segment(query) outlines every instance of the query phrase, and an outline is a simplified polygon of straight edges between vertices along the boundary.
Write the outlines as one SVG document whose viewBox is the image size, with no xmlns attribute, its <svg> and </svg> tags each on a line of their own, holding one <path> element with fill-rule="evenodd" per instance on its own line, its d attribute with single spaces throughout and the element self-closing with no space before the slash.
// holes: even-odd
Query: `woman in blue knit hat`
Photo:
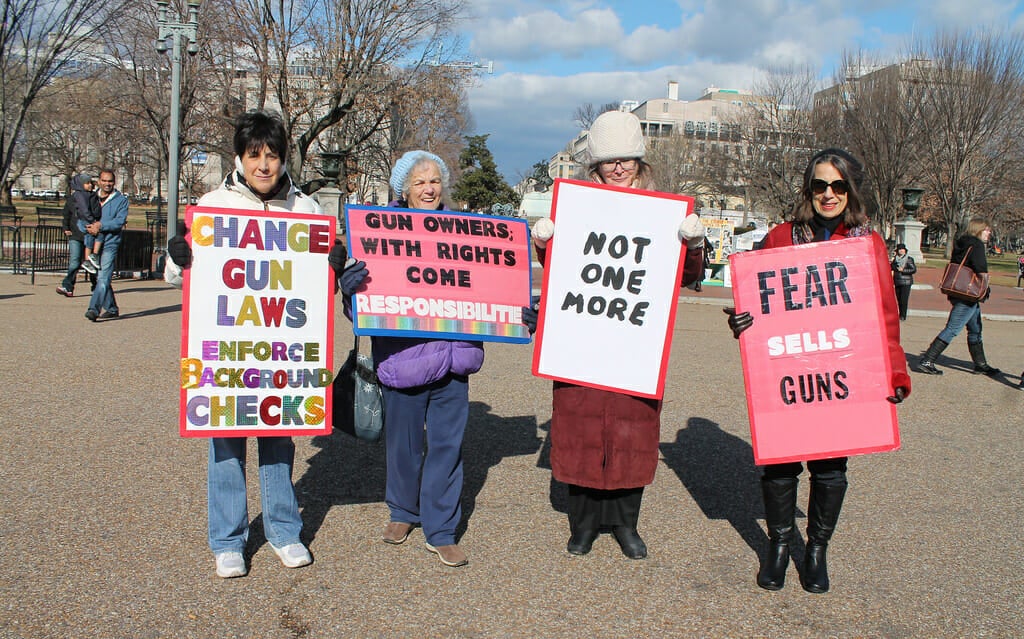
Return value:
<svg viewBox="0 0 1024 639">
<path fill-rule="evenodd" d="M 462 443 L 469 412 L 468 376 L 481 368 L 484 358 L 483 343 L 454 340 L 374 336 L 372 340 L 372 352 L 384 399 L 386 464 L 386 501 L 391 517 L 383 530 L 382 541 L 394 545 L 404 544 L 415 527 L 422 526 L 427 547 L 446 566 L 457 567 L 468 563 L 467 554 L 456 544 L 456 528 L 461 518 L 460 502 L 463 483 Z M 388 206 L 424 210 L 441 210 L 449 178 L 448 170 L 441 157 L 419 150 L 406 153 L 395 164 L 390 181 L 397 197 Z M 338 278 L 347 312 L 353 296 L 369 273 L 364 261 L 358 261 L 347 267 Z"/>
</svg>

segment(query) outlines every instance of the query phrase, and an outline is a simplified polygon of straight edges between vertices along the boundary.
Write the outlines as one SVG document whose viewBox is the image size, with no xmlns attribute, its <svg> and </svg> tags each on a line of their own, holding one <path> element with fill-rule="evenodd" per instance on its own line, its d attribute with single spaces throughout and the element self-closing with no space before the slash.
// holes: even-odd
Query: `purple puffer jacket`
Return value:
<svg viewBox="0 0 1024 639">
<path fill-rule="evenodd" d="M 426 385 L 444 378 L 449 372 L 456 375 L 469 375 L 480 370 L 484 360 L 483 342 L 474 342 L 418 338 L 372 337 L 372 352 L 379 381 L 388 387 L 403 389 Z M 388 204 L 392 207 L 405 207 L 404 203 L 395 201 Z"/>
</svg>

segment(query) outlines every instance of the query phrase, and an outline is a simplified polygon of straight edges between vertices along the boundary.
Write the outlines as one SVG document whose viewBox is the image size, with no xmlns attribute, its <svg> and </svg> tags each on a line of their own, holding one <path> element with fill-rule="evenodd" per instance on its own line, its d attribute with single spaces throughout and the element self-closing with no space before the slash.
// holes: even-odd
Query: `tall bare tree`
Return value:
<svg viewBox="0 0 1024 639">
<path fill-rule="evenodd" d="M 915 115 L 922 126 L 921 149 L 922 174 L 927 185 L 938 199 L 950 239 L 962 233 L 971 217 L 986 210 L 985 204 L 999 196 L 1008 176 L 1013 175 L 1020 162 L 1020 140 L 1024 132 L 1024 37 L 1012 32 L 963 32 L 942 33 L 913 44 L 909 57 L 913 62 L 906 79 L 913 90 Z M 946 246 L 947 257 L 952 251 L 952 242 Z"/>
<path fill-rule="evenodd" d="M 788 212 L 797 200 L 803 170 L 815 144 L 811 120 L 811 109 L 818 82 L 815 70 L 808 66 L 771 67 L 753 89 L 754 96 L 740 125 L 743 151 L 737 159 L 736 175 L 747 187 L 747 200 L 752 210 L 762 209 L 770 216 Z"/>
<path fill-rule="evenodd" d="M 424 0 L 413 3 L 380 2 L 376 0 L 234 0 L 234 21 L 241 34 L 235 40 L 246 49 L 258 71 L 257 104 L 279 107 L 290 131 L 293 146 L 289 161 L 290 172 L 298 178 L 309 154 L 321 144 L 346 155 L 353 154 L 385 125 L 394 112 L 395 100 L 410 83 L 410 70 L 421 69 L 442 41 L 451 36 L 463 0 Z M 328 141 L 320 136 L 337 127 Z"/>
<path fill-rule="evenodd" d="M 593 123 L 600 115 L 606 112 L 618 110 L 620 106 L 620 102 L 609 102 L 599 106 L 589 102 L 581 105 L 576 108 L 573 113 L 573 122 L 583 130 L 589 130 Z"/>
<path fill-rule="evenodd" d="M 688 137 L 677 131 L 666 137 L 648 138 L 645 159 L 652 167 L 654 183 L 659 190 L 672 193 L 684 193 L 692 195 L 708 184 L 707 173 L 706 155 L 699 151 L 698 142 L 692 137 Z"/>
<path fill-rule="evenodd" d="M 867 178 L 864 191 L 867 200 L 877 208 L 877 215 L 873 215 L 885 235 L 890 237 L 896 220 L 901 216 L 902 188 L 915 185 L 920 175 L 920 153 L 921 131 L 915 112 L 913 86 L 904 80 L 914 65 L 914 61 L 897 63 L 875 59 L 865 51 L 845 52 L 834 75 L 834 86 L 818 94 L 814 108 L 814 127 L 820 146 L 837 146 L 847 149 L 863 162 Z"/>
<path fill-rule="evenodd" d="M 82 59 L 87 49 L 92 46 L 96 29 L 120 10 L 124 0 L 94 0 L 90 2 L 57 2 L 50 0 L 5 0 L 0 7 L 0 181 L 5 183 L 16 154 L 27 115 L 34 102 L 48 91 L 54 78 L 70 70 L 71 63 Z"/>
</svg>

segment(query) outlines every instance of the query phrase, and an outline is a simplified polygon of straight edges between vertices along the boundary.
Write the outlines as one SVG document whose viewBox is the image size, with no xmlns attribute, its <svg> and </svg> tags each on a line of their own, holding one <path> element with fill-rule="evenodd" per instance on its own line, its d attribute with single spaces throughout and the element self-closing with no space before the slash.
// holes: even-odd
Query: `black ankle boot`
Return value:
<svg viewBox="0 0 1024 639">
<path fill-rule="evenodd" d="M 1000 369 L 992 367 L 987 364 L 983 343 L 980 342 L 976 344 L 968 344 L 969 352 L 972 358 L 974 365 L 974 373 L 978 374 L 995 375 L 1001 373 Z"/>
<path fill-rule="evenodd" d="M 636 529 L 628 526 L 616 526 L 612 528 L 612 533 L 619 544 L 622 551 L 625 556 L 631 559 L 643 559 L 647 557 L 647 548 L 644 542 L 638 533 Z"/>
<path fill-rule="evenodd" d="M 586 555 L 591 551 L 593 543 L 598 536 L 598 531 L 593 529 L 581 529 L 572 533 L 567 545 L 567 550 L 570 554 L 577 555 Z"/>
<path fill-rule="evenodd" d="M 762 478 L 761 482 L 765 511 L 766 526 L 768 530 L 770 545 L 768 553 L 761 564 L 757 577 L 757 584 L 762 588 L 775 591 L 783 588 L 790 558 L 790 542 L 795 529 L 794 521 L 798 482 L 797 478 L 787 478 L 768 479 Z"/>
<path fill-rule="evenodd" d="M 935 375 L 941 375 L 944 373 L 935 366 L 935 362 L 941 353 L 947 348 L 949 344 L 936 337 L 922 356 L 918 364 L 918 368 L 919 372 Z"/>
<path fill-rule="evenodd" d="M 826 593 L 830 587 L 826 559 L 826 548 L 835 528 L 844 498 L 847 486 L 845 476 L 826 481 L 812 479 L 808 509 L 807 541 L 801 582 L 804 589 L 812 593 Z"/>
</svg>

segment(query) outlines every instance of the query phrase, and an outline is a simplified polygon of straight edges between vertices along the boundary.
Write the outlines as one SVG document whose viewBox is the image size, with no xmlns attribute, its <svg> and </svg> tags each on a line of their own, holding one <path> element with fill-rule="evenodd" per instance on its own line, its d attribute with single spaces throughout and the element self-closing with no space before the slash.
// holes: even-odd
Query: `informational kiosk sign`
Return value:
<svg viewBox="0 0 1024 639">
<path fill-rule="evenodd" d="M 685 217 L 694 207 L 690 197 L 566 180 L 556 180 L 551 217 L 556 230 L 548 246 L 533 372 L 537 376 L 649 398 L 662 397 L 685 252 L 677 231 Z"/>
<path fill-rule="evenodd" d="M 180 432 L 185 437 L 277 436 L 330 434 L 331 425 L 331 384 L 333 377 L 333 278 L 326 258 L 335 237 L 335 222 L 332 216 L 194 207 L 186 212 L 193 254 L 192 267 L 184 271 L 181 363 Z"/>
<path fill-rule="evenodd" d="M 529 231 L 526 220 L 443 210 L 430 211 L 355 205 L 345 206 L 350 256 L 366 262 L 369 274 L 364 287 L 354 295 L 354 331 L 360 335 L 384 335 L 524 343 L 531 341 L 528 329 L 522 323 L 521 308 L 530 305 L 531 271 Z"/>
<path fill-rule="evenodd" d="M 740 337 L 740 345 L 755 463 L 764 464 L 835 457 L 893 450 L 900 446 L 895 406 L 885 399 L 891 394 L 892 366 L 880 296 L 894 294 L 890 285 L 882 288 L 876 252 L 886 252 L 881 240 L 873 236 L 814 243 L 731 255 L 734 301 L 738 312 L 749 311 L 755 321 Z"/>
</svg>

